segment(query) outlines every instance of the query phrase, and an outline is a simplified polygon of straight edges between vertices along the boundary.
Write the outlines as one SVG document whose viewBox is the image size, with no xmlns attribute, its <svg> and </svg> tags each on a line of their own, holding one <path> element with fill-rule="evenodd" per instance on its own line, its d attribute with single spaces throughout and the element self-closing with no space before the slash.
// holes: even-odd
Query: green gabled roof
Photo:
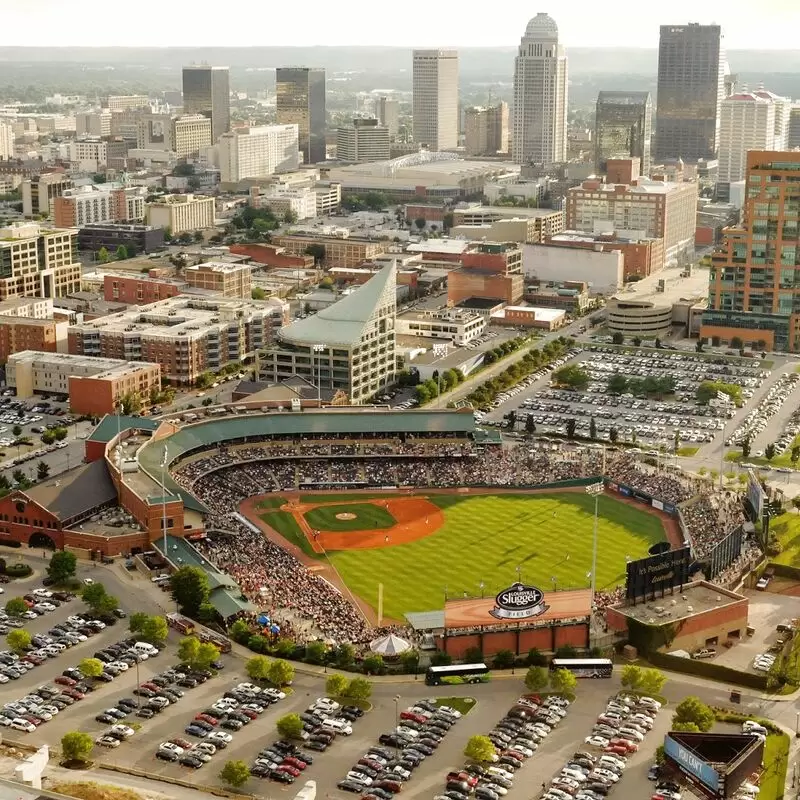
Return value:
<svg viewBox="0 0 800 800">
<path fill-rule="evenodd" d="M 379 306 L 384 293 L 390 288 L 395 292 L 396 268 L 393 264 L 384 268 L 356 290 L 338 300 L 330 306 L 307 318 L 298 320 L 281 329 L 278 334 L 280 339 L 287 342 L 297 344 L 353 345 L 360 341 L 365 328 Z"/>
<path fill-rule="evenodd" d="M 130 429 L 136 429 L 146 431 L 153 431 L 159 426 L 160 421 L 145 417 L 106 415 L 88 437 L 88 441 L 96 441 L 105 443 L 109 442 L 117 435 L 118 431 L 126 431 Z"/>
</svg>

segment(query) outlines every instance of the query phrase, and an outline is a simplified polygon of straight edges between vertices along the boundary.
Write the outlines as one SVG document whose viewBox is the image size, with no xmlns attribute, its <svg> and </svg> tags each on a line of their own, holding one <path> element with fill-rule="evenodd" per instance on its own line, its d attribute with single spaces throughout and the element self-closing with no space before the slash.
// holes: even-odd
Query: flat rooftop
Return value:
<svg viewBox="0 0 800 800">
<path fill-rule="evenodd" d="M 184 270 L 194 272 L 202 270 L 207 270 L 220 273 L 232 273 L 240 271 L 248 271 L 252 269 L 250 265 L 239 262 L 230 262 L 214 261 L 188 266 Z"/>
<path fill-rule="evenodd" d="M 553 322 L 565 316 L 565 311 L 562 309 L 546 308 L 529 306 L 508 306 L 501 310 L 491 315 L 493 317 L 504 318 L 507 311 L 521 311 L 529 313 L 533 312 L 535 320 Z"/>
<path fill-rule="evenodd" d="M 674 595 L 666 594 L 651 601 L 641 602 L 634 606 L 614 606 L 618 613 L 644 623 L 660 625 L 675 622 L 713 609 L 731 605 L 747 598 L 743 596 L 705 581 L 698 581 L 684 586 L 682 591 L 676 589 Z"/>
<path fill-rule="evenodd" d="M 412 253 L 427 253 L 460 254 L 474 246 L 474 243 L 468 240 L 454 239 L 429 239 L 408 245 L 406 251 Z"/>
</svg>

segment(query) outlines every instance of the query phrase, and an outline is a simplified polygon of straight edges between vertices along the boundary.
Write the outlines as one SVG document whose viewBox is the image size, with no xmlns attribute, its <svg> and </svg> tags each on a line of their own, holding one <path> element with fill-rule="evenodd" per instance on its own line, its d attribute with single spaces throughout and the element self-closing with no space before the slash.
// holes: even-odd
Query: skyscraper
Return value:
<svg viewBox="0 0 800 800">
<path fill-rule="evenodd" d="M 385 96 L 379 96 L 376 101 L 376 116 L 380 125 L 384 126 L 388 129 L 390 137 L 397 136 L 399 125 L 399 101 Z"/>
<path fill-rule="evenodd" d="M 516 164 L 535 163 L 550 164 L 564 162 L 567 156 L 567 112 L 568 66 L 564 48 L 558 43 L 558 28 L 554 20 L 546 13 L 539 13 L 529 21 L 515 60 L 512 156 Z"/>
<path fill-rule="evenodd" d="M 201 114 L 212 121 L 212 141 L 216 141 L 222 134 L 230 130 L 230 84 L 228 67 L 203 65 L 191 65 L 183 68 L 183 114 Z"/>
<path fill-rule="evenodd" d="M 465 151 L 466 155 L 493 156 L 499 152 L 506 153 L 508 146 L 508 123 L 509 117 L 508 104 L 502 101 L 493 107 L 473 107 L 465 110 Z"/>
<path fill-rule="evenodd" d="M 725 95 L 725 81 L 726 63 L 720 26 L 692 24 L 660 26 L 656 136 L 655 156 L 658 161 L 681 158 L 685 161 L 716 158 L 719 141 L 719 114 L 721 101 Z"/>
<path fill-rule="evenodd" d="M 415 144 L 426 145 L 431 152 L 458 147 L 459 123 L 458 97 L 459 65 L 457 50 L 413 50 L 413 137 Z"/>
<path fill-rule="evenodd" d="M 652 105 L 649 92 L 600 91 L 597 99 L 595 133 L 596 167 L 599 173 L 606 173 L 606 163 L 609 158 L 619 158 L 636 157 L 640 158 L 640 169 L 643 174 L 649 175 L 651 163 Z"/>
<path fill-rule="evenodd" d="M 277 120 L 279 124 L 294 124 L 298 126 L 299 138 L 299 148 L 305 163 L 317 163 L 326 160 L 326 75 L 324 69 L 303 67 L 283 67 L 276 70 Z"/>
</svg>

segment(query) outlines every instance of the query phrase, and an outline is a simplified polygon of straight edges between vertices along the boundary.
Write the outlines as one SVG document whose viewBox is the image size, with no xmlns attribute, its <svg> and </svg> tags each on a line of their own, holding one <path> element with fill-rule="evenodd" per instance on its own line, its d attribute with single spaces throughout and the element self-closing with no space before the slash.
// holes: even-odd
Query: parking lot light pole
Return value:
<svg viewBox="0 0 800 800">
<path fill-rule="evenodd" d="M 399 726 L 399 703 L 401 696 L 396 694 L 393 699 L 395 706 L 395 722 L 396 726 L 395 731 L 395 736 L 397 733 L 397 729 Z M 399 745 L 397 745 L 395 749 L 396 749 L 396 753 L 399 753 Z"/>
<path fill-rule="evenodd" d="M 595 501 L 594 514 L 592 557 L 591 582 L 591 604 L 593 609 L 596 589 L 597 554 L 598 546 L 598 513 L 599 497 L 604 491 L 604 484 L 601 480 L 597 482 L 586 486 L 585 490 L 587 494 L 594 496 Z"/>
</svg>

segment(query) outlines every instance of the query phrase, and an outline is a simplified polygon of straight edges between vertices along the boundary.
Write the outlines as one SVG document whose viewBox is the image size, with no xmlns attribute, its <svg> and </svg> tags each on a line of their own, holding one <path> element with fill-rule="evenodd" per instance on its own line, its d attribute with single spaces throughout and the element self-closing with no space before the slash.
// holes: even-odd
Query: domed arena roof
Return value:
<svg viewBox="0 0 800 800">
<path fill-rule="evenodd" d="M 555 21 L 546 13 L 540 12 L 533 18 L 529 22 L 527 26 L 525 36 L 530 38 L 541 39 L 558 39 L 558 27 Z"/>
</svg>

